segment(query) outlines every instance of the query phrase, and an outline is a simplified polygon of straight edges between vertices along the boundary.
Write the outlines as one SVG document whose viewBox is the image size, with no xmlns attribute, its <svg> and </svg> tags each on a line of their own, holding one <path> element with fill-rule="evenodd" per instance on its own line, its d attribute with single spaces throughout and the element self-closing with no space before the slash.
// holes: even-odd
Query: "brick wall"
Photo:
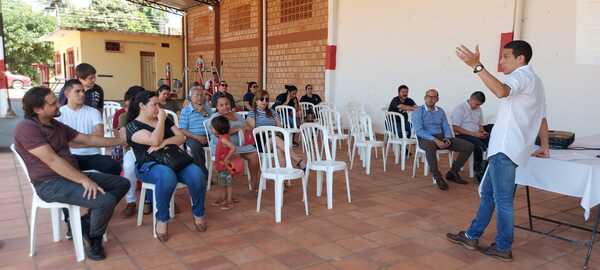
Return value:
<svg viewBox="0 0 600 270">
<path fill-rule="evenodd" d="M 195 69 L 195 64 L 198 57 L 202 56 L 205 62 L 205 67 L 210 68 L 211 61 L 214 61 L 215 46 L 214 41 L 214 12 L 212 12 L 205 6 L 198 6 L 187 11 L 187 25 L 188 57 L 188 67 L 190 71 L 189 76 L 191 82 L 197 81 L 197 74 L 191 70 Z M 208 73 L 204 73 L 204 79 L 207 80 L 213 76 Z"/>
<path fill-rule="evenodd" d="M 324 97 L 324 83 L 325 55 L 327 32 L 327 0 L 267 0 L 267 89 L 273 97 L 284 90 L 284 84 L 294 84 L 304 93 L 303 89 L 306 84 L 313 84 L 316 93 Z M 259 0 L 222 0 L 220 9 L 221 49 L 221 57 L 223 64 L 223 78 L 228 82 L 232 94 L 239 100 L 246 91 L 246 81 L 260 81 L 259 68 L 261 64 L 259 57 L 259 32 L 261 21 L 259 17 Z M 208 10 L 205 5 L 190 9 L 187 14 L 188 18 L 189 61 L 192 66 L 197 56 L 202 55 L 209 66 L 214 57 L 214 12 Z M 196 25 L 201 23 L 209 25 L 208 36 L 206 29 Z"/>
</svg>

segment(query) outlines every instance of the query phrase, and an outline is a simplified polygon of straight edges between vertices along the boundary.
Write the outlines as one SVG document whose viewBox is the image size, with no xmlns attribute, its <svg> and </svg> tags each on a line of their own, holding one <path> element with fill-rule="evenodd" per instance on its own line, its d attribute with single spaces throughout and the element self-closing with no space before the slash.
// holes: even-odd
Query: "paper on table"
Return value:
<svg viewBox="0 0 600 270">
<path fill-rule="evenodd" d="M 580 160 L 593 159 L 596 157 L 588 155 L 577 151 L 551 150 L 550 153 L 550 158 L 552 159 L 568 161 L 575 160 Z"/>
</svg>

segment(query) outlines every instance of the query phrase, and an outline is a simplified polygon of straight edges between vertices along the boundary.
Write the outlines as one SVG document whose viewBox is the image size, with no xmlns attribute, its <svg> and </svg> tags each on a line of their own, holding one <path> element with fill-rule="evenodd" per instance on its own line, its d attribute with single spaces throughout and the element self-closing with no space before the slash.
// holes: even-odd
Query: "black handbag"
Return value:
<svg viewBox="0 0 600 270">
<path fill-rule="evenodd" d="M 550 130 L 548 132 L 549 141 L 549 145 L 551 149 L 568 149 L 570 145 L 574 142 L 575 138 L 575 133 L 566 131 L 562 131 Z M 540 145 L 540 140 L 539 136 L 538 136 L 535 142 L 536 145 Z"/>
<path fill-rule="evenodd" d="M 193 159 L 186 152 L 176 145 L 170 144 L 160 149 L 148 154 L 151 159 L 159 163 L 167 166 L 177 172 L 186 167 L 190 164 L 193 163 Z"/>
</svg>

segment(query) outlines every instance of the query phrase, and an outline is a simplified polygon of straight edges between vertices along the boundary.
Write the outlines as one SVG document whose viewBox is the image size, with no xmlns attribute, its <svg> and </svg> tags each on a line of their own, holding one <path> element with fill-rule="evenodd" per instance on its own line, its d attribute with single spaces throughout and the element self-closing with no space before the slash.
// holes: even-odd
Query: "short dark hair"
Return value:
<svg viewBox="0 0 600 270">
<path fill-rule="evenodd" d="M 507 49 L 512 49 L 512 53 L 515 58 L 521 55 L 525 56 L 525 63 L 528 64 L 532 57 L 532 49 L 531 45 L 527 42 L 523 40 L 513 40 L 505 45 L 504 48 Z"/>
<path fill-rule="evenodd" d="M 97 71 L 96 70 L 93 66 L 87 63 L 82 63 L 76 66 L 76 77 L 81 79 L 85 79 L 91 75 L 95 75 Z"/>
<path fill-rule="evenodd" d="M 221 135 L 228 134 L 230 129 L 230 125 L 229 121 L 226 117 L 222 116 L 217 116 L 211 120 L 211 125 L 215 130 L 217 134 L 217 135 Z"/>
<path fill-rule="evenodd" d="M 124 96 L 124 101 L 131 101 L 137 94 L 141 92 L 146 91 L 143 87 L 138 85 L 134 85 L 134 86 L 129 87 Z"/>
<path fill-rule="evenodd" d="M 68 91 L 72 89 L 74 85 L 82 85 L 82 83 L 77 79 L 70 79 L 66 81 L 61 91 L 62 92 L 66 95 L 66 91 Z"/>
<path fill-rule="evenodd" d="M 289 92 L 287 93 L 291 92 L 296 91 L 298 90 L 296 86 L 294 85 L 285 85 L 286 92 Z"/>
<path fill-rule="evenodd" d="M 39 87 L 34 87 L 28 90 L 24 95 L 22 99 L 22 107 L 24 112 L 25 118 L 30 119 L 37 117 L 37 114 L 33 111 L 37 108 L 41 108 L 46 104 L 45 97 L 53 92 L 48 87 L 42 86 L 37 86 Z"/>
<path fill-rule="evenodd" d="M 484 93 L 480 91 L 475 91 L 477 92 L 472 93 L 470 97 L 478 101 L 482 104 L 485 103 L 486 98 Z"/>
<path fill-rule="evenodd" d="M 163 91 L 171 91 L 171 87 L 165 84 L 164 84 L 160 86 L 159 87 L 157 91 L 159 93 Z"/>
<path fill-rule="evenodd" d="M 409 90 L 408 86 L 407 86 L 403 84 L 399 86 L 397 90 L 399 92 L 403 89 Z"/>
</svg>

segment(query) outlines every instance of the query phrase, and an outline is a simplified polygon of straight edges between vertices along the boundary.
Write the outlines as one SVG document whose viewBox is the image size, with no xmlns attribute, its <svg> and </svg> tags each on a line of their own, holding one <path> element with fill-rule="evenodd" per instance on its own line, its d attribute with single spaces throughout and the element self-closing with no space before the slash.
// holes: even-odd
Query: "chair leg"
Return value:
<svg viewBox="0 0 600 270">
<path fill-rule="evenodd" d="M 30 256 L 31 256 L 35 255 L 36 247 L 36 242 L 37 222 L 37 211 L 38 209 L 37 204 L 34 197 L 34 199 L 32 205 L 31 213 L 30 226 Z"/>
<path fill-rule="evenodd" d="M 393 151 L 394 149 L 395 164 L 398 164 L 400 160 L 399 152 L 400 150 L 400 145 L 396 144 L 394 144 L 394 146 Z M 386 152 L 390 150 L 388 149 L 386 149 Z"/>
<path fill-rule="evenodd" d="M 72 238 L 76 255 L 76 260 L 79 262 L 85 260 L 85 255 L 83 242 L 81 222 L 80 215 L 80 206 L 71 205 L 69 206 L 70 224 L 72 232 Z"/>
<path fill-rule="evenodd" d="M 407 145 L 403 143 L 400 150 L 401 151 L 400 155 L 401 161 L 401 169 L 403 172 L 406 168 L 406 155 Z"/>
<path fill-rule="evenodd" d="M 347 192 L 348 202 L 351 203 L 351 195 L 350 186 L 349 173 L 347 167 L 343 170 L 345 171 L 345 175 L 346 187 Z"/>
<path fill-rule="evenodd" d="M 259 184 L 257 200 L 257 206 L 256 211 L 259 212 L 260 212 L 261 201 L 262 195 L 263 190 L 266 183 L 265 184 L 265 179 L 261 174 L 261 178 L 259 180 Z"/>
<path fill-rule="evenodd" d="M 207 190 L 208 192 L 211 188 L 213 172 L 213 163 L 209 156 L 209 159 L 207 159 L 211 161 L 209 161 L 208 171 L 208 175 L 207 182 L 206 187 L 207 185 Z"/>
<path fill-rule="evenodd" d="M 354 168 L 353 167 L 354 159 L 356 150 L 356 146 L 355 144 L 352 148 L 352 149 L 350 157 L 350 169 Z"/>
<path fill-rule="evenodd" d="M 51 219 L 53 234 L 53 241 L 56 242 L 60 241 L 61 237 L 60 218 L 62 211 L 62 209 L 58 208 L 51 208 L 50 211 L 51 215 Z"/>
<path fill-rule="evenodd" d="M 336 160 L 337 146 L 337 139 L 335 138 L 333 138 L 332 143 L 332 153 L 331 153 L 333 161 L 334 160 Z"/>
<path fill-rule="evenodd" d="M 152 190 L 153 198 L 152 204 L 153 210 L 152 216 L 153 220 L 153 228 L 152 226 L 153 236 L 155 238 L 157 238 L 156 231 L 156 224 L 157 222 L 156 218 L 157 208 L 156 203 L 157 205 L 156 198 L 156 194 L 155 190 Z"/>
<path fill-rule="evenodd" d="M 248 184 L 250 192 L 252 189 L 251 177 L 251 173 L 249 168 L 248 161 L 246 160 L 244 160 L 245 171 L 247 176 Z"/>
<path fill-rule="evenodd" d="M 137 224 L 137 226 L 141 226 L 143 221 L 143 209 L 145 202 L 146 189 L 144 188 L 142 188 L 140 192 L 140 196 L 138 202 Z"/>
<path fill-rule="evenodd" d="M 419 152 L 416 151 L 415 154 L 412 169 L 413 169 L 412 176 L 413 178 L 416 177 L 416 173 L 418 162 Z"/>
<path fill-rule="evenodd" d="M 385 149 L 386 157 L 387 159 L 387 154 L 389 154 L 390 143 L 389 142 L 384 144 L 386 145 L 384 146 L 386 150 Z M 393 149 L 395 150 L 395 145 L 392 145 Z M 393 151 L 395 152 L 397 151 Z"/>
<path fill-rule="evenodd" d="M 347 140 L 347 146 L 348 156 L 350 159 L 351 153 L 351 142 L 350 135 Z"/>
<path fill-rule="evenodd" d="M 384 146 L 382 146 L 382 154 L 383 164 L 383 168 L 384 172 L 386 172 L 387 164 L 387 157 Z"/>
<path fill-rule="evenodd" d="M 427 160 L 425 156 L 427 154 L 423 154 L 424 164 L 424 176 L 427 176 L 429 172 L 429 166 Z"/>
<path fill-rule="evenodd" d="M 333 207 L 333 172 L 332 170 L 328 170 L 326 173 L 326 178 L 327 198 L 327 205 L 328 209 L 332 209 Z"/>
<path fill-rule="evenodd" d="M 316 171 L 317 180 L 316 183 L 316 196 L 319 197 L 322 195 L 323 179 L 323 172 L 321 171 Z"/>
<path fill-rule="evenodd" d="M 276 179 L 275 182 L 275 197 L 275 219 L 276 223 L 281 223 L 282 217 L 283 194 L 283 181 L 281 180 Z"/>
<path fill-rule="evenodd" d="M 302 179 L 303 189 L 303 199 L 305 207 L 305 213 L 308 217 L 309 214 L 308 199 L 307 193 L 308 179 L 308 173 L 305 173 L 305 174 Z"/>
<path fill-rule="evenodd" d="M 375 159 L 379 158 L 378 157 L 378 149 L 376 148 L 374 148 L 375 155 Z"/>
<path fill-rule="evenodd" d="M 169 210 L 170 218 L 174 218 L 175 216 L 175 209 L 174 211 L 175 205 L 175 195 L 177 191 L 177 187 L 173 192 L 169 205 Z"/>
<path fill-rule="evenodd" d="M 469 165 L 469 177 L 473 178 L 474 176 L 474 158 L 472 153 L 468 161 Z"/>
<path fill-rule="evenodd" d="M 371 161 L 371 150 L 372 152 L 371 146 L 367 146 L 366 148 L 365 146 L 366 153 L 364 162 L 367 164 L 365 164 L 366 168 L 366 174 L 369 175 L 370 175 Z"/>
</svg>

